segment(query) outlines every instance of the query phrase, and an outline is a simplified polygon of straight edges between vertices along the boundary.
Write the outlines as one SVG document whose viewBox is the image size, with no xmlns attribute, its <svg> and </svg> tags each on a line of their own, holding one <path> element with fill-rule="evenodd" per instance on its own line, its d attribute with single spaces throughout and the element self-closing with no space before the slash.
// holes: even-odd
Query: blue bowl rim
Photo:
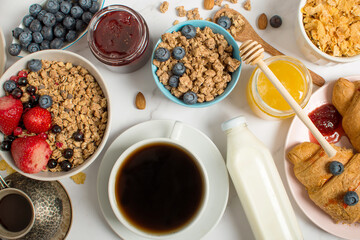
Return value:
<svg viewBox="0 0 360 240">
<path fill-rule="evenodd" d="M 171 33 L 175 31 L 179 31 L 183 26 L 191 24 L 202 29 L 206 27 L 210 27 L 213 31 L 215 30 L 219 33 L 223 35 L 228 42 L 233 48 L 233 57 L 240 61 L 240 66 L 236 71 L 232 73 L 232 79 L 228 84 L 224 92 L 220 95 L 214 98 L 214 100 L 207 102 L 191 104 L 186 104 L 180 99 L 171 94 L 159 80 L 156 74 L 157 67 L 153 64 L 154 54 L 156 48 L 161 41 L 161 36 L 155 45 L 151 57 L 151 68 L 152 74 L 156 84 L 164 95 L 169 99 L 174 102 L 180 105 L 188 107 L 196 108 L 207 107 L 219 102 L 225 98 L 229 95 L 236 85 L 239 79 L 241 71 L 242 63 L 239 51 L 239 47 L 237 43 L 230 33 L 220 26 L 215 23 L 205 20 L 189 20 L 177 24 L 168 29 L 165 33 Z"/>
</svg>

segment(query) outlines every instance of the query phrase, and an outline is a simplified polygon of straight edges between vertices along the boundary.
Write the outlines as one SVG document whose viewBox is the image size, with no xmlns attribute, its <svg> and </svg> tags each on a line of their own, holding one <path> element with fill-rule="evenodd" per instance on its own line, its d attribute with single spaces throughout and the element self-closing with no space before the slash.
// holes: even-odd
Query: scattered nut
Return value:
<svg viewBox="0 0 360 240">
<path fill-rule="evenodd" d="M 160 12 L 163 13 L 164 13 L 168 10 L 169 4 L 167 1 L 164 1 L 160 6 Z"/>
<path fill-rule="evenodd" d="M 204 8 L 208 10 L 209 10 L 213 9 L 215 1 L 216 0 L 204 0 Z"/>
<path fill-rule="evenodd" d="M 259 16 L 258 21 L 258 28 L 262 30 L 266 29 L 267 25 L 268 22 L 267 17 L 265 13 L 263 13 Z"/>
<path fill-rule="evenodd" d="M 136 107 L 141 110 L 145 109 L 146 105 L 146 101 L 144 96 L 140 91 L 136 96 L 135 103 Z"/>
<path fill-rule="evenodd" d="M 246 2 L 244 2 L 244 6 L 243 4 L 244 9 L 250 11 L 251 9 L 251 4 L 250 0 L 246 0 Z"/>
<path fill-rule="evenodd" d="M 84 184 L 84 183 L 86 179 L 86 174 L 82 172 L 79 172 L 79 173 L 70 177 L 76 184 Z"/>
</svg>

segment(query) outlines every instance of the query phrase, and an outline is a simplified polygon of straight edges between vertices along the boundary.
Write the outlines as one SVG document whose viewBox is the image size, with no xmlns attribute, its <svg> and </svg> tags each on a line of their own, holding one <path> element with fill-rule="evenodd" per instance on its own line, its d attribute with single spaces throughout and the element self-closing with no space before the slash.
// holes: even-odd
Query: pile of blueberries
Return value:
<svg viewBox="0 0 360 240">
<path fill-rule="evenodd" d="M 169 78 L 168 85 L 175 88 L 179 86 L 179 78 L 186 72 L 186 68 L 182 62 L 178 62 L 173 66 L 172 71 L 173 75 Z M 155 50 L 154 57 L 155 59 L 161 62 L 167 61 L 170 57 L 170 50 L 161 47 Z M 181 30 L 182 35 L 189 39 L 196 37 L 196 28 L 191 25 L 185 25 Z M 191 91 L 187 91 L 183 96 L 183 100 L 185 104 L 195 104 L 197 101 L 197 94 Z M 182 47 L 175 47 L 172 51 L 172 57 L 177 60 L 181 60 L 185 56 L 186 52 Z"/>
<path fill-rule="evenodd" d="M 96 13 L 100 8 L 100 3 L 96 0 L 48 0 L 43 6 L 36 4 L 32 4 L 29 9 L 29 14 L 24 17 L 22 21 L 24 28 L 17 27 L 12 32 L 14 38 L 18 40 L 19 43 L 14 43 L 9 46 L 8 51 L 10 55 L 16 56 L 20 54 L 22 49 L 31 53 L 41 50 L 50 49 L 59 49 L 63 47 L 65 42 L 69 43 L 74 41 L 80 33 L 84 31 L 89 23 L 94 13 Z"/>
</svg>

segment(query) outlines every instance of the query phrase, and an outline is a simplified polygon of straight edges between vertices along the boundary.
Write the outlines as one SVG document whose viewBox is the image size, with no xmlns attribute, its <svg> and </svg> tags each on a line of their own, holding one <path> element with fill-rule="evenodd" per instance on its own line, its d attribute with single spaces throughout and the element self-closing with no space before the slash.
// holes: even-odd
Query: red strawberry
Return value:
<svg viewBox="0 0 360 240">
<path fill-rule="evenodd" d="M 10 96 L 5 96 L 0 98 L 0 131 L 4 133 L 6 135 L 10 135 L 18 125 L 21 118 L 21 116 L 23 112 L 23 107 L 22 102 L 18 99 L 16 99 L 9 95 Z"/>
<path fill-rule="evenodd" d="M 25 126 L 26 129 L 30 132 L 38 134 L 44 132 L 48 131 L 51 127 L 52 121 L 50 112 L 47 110 L 38 106 L 33 108 L 32 108 L 25 112 L 23 116 L 23 122 Z"/>
<path fill-rule="evenodd" d="M 41 171 L 45 169 L 49 159 L 52 152 L 49 145 L 45 140 L 38 136 L 29 136 L 15 139 L 11 146 L 11 153 L 17 167 L 22 171 L 26 173 L 36 173 Z"/>
</svg>

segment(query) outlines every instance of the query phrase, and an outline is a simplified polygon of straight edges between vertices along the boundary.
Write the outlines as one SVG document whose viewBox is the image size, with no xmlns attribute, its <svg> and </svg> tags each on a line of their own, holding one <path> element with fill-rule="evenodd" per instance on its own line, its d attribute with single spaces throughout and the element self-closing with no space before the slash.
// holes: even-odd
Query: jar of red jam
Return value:
<svg viewBox="0 0 360 240">
<path fill-rule="evenodd" d="M 88 43 L 92 52 L 96 58 L 107 66 L 110 70 L 123 73 L 128 73 L 136 70 L 145 65 L 151 54 L 151 51 L 148 26 L 142 16 L 131 8 L 121 5 L 110 5 L 97 12 L 93 17 L 89 25 Z"/>
</svg>

